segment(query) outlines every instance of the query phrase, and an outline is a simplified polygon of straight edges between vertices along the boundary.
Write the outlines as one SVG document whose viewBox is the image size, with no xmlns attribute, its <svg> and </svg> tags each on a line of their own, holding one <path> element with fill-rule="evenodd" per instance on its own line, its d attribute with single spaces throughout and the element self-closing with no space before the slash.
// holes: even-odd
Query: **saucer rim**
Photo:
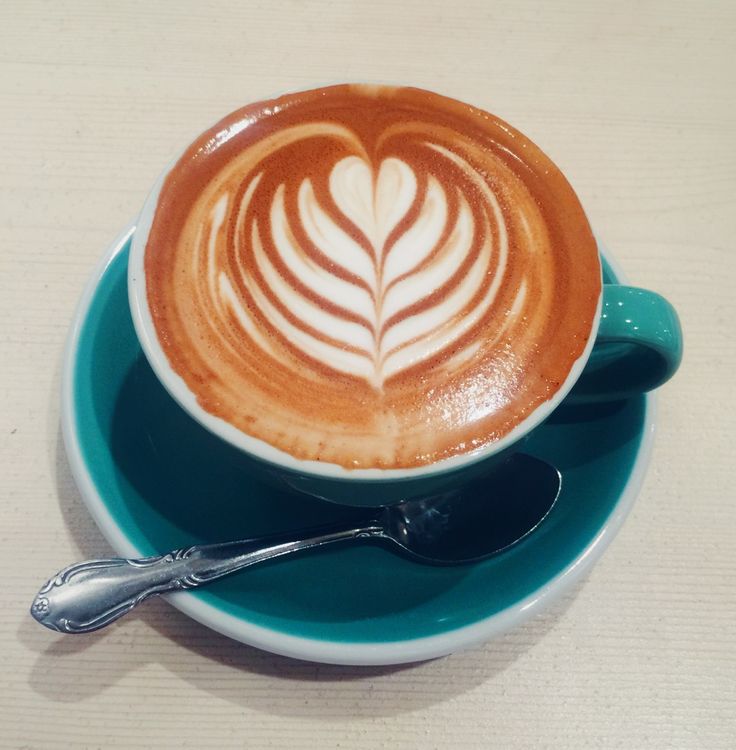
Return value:
<svg viewBox="0 0 736 750">
<path fill-rule="evenodd" d="M 559 598 L 591 569 L 620 530 L 640 491 L 650 462 L 654 439 L 656 415 L 656 398 L 653 392 L 645 395 L 645 408 L 641 438 L 630 473 L 608 517 L 592 540 L 557 575 L 516 603 L 474 623 L 441 633 L 418 638 L 381 642 L 321 640 L 288 634 L 248 622 L 200 599 L 190 592 L 179 592 L 163 596 L 175 607 L 196 621 L 235 640 L 280 655 L 315 662 L 360 666 L 410 663 L 439 657 L 476 646 L 522 624 Z M 132 221 L 109 246 L 88 280 L 75 310 L 64 351 L 61 391 L 61 416 L 62 436 L 71 470 L 83 501 L 106 540 L 120 556 L 133 558 L 145 556 L 115 521 L 97 490 L 82 453 L 74 415 L 74 374 L 79 340 L 93 297 L 108 267 L 134 233 L 136 224 Z M 620 283 L 626 283 L 626 277 L 607 249 L 599 242 L 600 250 Z"/>
</svg>

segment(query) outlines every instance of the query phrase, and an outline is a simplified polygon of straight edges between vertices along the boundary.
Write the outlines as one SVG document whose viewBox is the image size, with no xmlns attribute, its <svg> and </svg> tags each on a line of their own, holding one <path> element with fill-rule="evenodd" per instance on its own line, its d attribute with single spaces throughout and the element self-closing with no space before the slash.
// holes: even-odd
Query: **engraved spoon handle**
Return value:
<svg viewBox="0 0 736 750">
<path fill-rule="evenodd" d="M 178 549 L 163 555 L 138 559 L 113 558 L 80 562 L 62 570 L 42 587 L 31 605 L 31 614 L 37 621 L 50 629 L 65 633 L 86 633 L 102 628 L 123 616 L 150 596 L 183 589 L 195 588 L 259 562 L 297 551 L 361 537 L 385 536 L 383 528 L 374 522 L 363 526 L 331 526 L 311 531 L 306 538 L 303 532 L 210 545 L 201 545 Z"/>
</svg>

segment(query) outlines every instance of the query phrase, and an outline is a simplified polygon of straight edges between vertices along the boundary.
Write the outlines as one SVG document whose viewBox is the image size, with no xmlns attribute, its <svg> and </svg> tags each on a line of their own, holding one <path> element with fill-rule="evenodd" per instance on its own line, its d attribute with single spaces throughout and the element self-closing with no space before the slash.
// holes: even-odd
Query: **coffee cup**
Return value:
<svg viewBox="0 0 736 750">
<path fill-rule="evenodd" d="M 236 448 L 259 476 L 303 493 L 346 504 L 379 506 L 440 492 L 485 474 L 512 452 L 564 401 L 621 400 L 657 387 L 674 374 L 682 357 L 682 339 L 676 311 L 660 294 L 633 287 L 603 284 L 597 245 L 577 197 L 559 169 L 531 141 L 499 118 L 460 102 L 418 89 L 346 84 L 292 94 L 239 109 L 199 136 L 161 177 L 147 199 L 137 223 L 129 261 L 129 295 L 134 324 L 145 355 L 163 386 L 197 422 Z"/>
</svg>

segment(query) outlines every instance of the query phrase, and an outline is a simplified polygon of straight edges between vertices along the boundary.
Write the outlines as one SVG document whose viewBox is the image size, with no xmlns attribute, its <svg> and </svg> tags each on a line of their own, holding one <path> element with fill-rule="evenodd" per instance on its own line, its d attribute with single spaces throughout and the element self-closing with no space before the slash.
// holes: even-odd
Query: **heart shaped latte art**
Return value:
<svg viewBox="0 0 736 750">
<path fill-rule="evenodd" d="M 145 264 L 149 305 L 162 349 L 204 409 L 293 456 L 355 467 L 409 467 L 470 451 L 504 436 L 558 389 L 588 342 L 600 290 L 595 244 L 577 200 L 562 176 L 533 144 L 501 122 L 457 102 L 416 90 L 349 86 L 307 92 L 243 109 L 203 135 L 185 154 L 164 183 L 146 248 Z"/>
<path fill-rule="evenodd" d="M 200 258 L 208 279 L 209 303 L 221 313 L 230 310 L 252 336 L 262 321 L 305 357 L 349 375 L 362 378 L 380 389 L 385 380 L 451 347 L 485 315 L 502 281 L 509 246 L 498 201 L 488 188 L 483 191 L 487 199 L 479 226 L 467 198 L 454 186 L 445 189 L 435 175 L 426 175 L 423 193 L 420 197 L 417 176 L 409 164 L 395 157 L 385 158 L 376 169 L 359 156 L 348 156 L 335 163 L 328 180 L 332 211 L 320 202 L 310 178 L 303 178 L 296 191 L 296 212 L 287 212 L 283 182 L 269 196 L 268 217 L 248 211 L 263 175 L 259 171 L 245 188 L 238 206 L 233 204 L 233 196 L 224 194 L 212 208 Z M 238 254 L 250 255 L 250 262 L 237 262 L 234 267 L 219 262 L 230 253 L 218 249 L 226 215 L 238 215 L 234 239 Z M 276 351 L 267 338 L 258 337 L 260 346 L 271 355 Z M 490 229 L 491 223 L 499 229 L 496 243 Z M 435 146 L 442 158 L 453 158 Z M 517 294 L 523 302 L 524 285 Z"/>
</svg>

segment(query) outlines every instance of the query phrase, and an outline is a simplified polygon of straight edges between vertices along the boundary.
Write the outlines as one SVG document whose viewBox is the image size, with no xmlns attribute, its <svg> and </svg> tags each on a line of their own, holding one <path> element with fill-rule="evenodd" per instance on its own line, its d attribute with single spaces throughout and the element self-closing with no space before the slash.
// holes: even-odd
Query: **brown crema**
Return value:
<svg viewBox="0 0 736 750">
<path fill-rule="evenodd" d="M 145 251 L 146 295 L 158 338 L 173 370 L 181 376 L 204 410 L 295 458 L 335 463 L 348 468 L 410 468 L 466 453 L 500 440 L 560 390 L 591 337 L 602 287 L 596 243 L 576 195 L 560 171 L 530 140 L 496 117 L 474 107 L 419 89 L 344 84 L 290 95 L 238 109 L 198 138 L 177 162 L 163 182 Z"/>
</svg>

